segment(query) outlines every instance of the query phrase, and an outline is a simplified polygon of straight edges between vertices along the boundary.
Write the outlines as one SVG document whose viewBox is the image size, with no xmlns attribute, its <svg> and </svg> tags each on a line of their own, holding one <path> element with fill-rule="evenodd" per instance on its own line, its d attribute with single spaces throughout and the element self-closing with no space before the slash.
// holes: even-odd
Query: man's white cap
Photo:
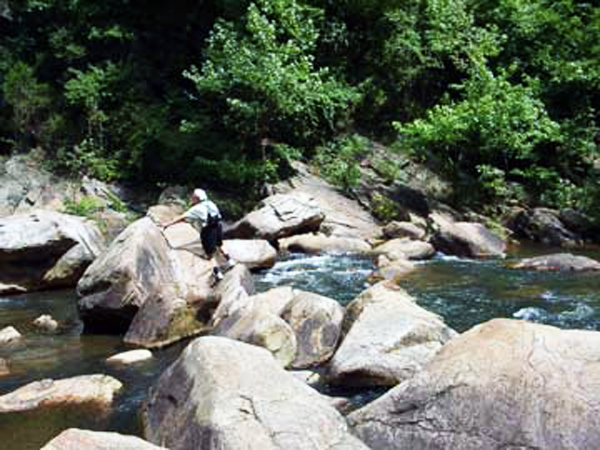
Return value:
<svg viewBox="0 0 600 450">
<path fill-rule="evenodd" d="M 207 200 L 207 197 L 208 199 L 206 192 L 202 189 L 198 188 L 193 191 L 193 195 L 201 202 Z"/>
</svg>

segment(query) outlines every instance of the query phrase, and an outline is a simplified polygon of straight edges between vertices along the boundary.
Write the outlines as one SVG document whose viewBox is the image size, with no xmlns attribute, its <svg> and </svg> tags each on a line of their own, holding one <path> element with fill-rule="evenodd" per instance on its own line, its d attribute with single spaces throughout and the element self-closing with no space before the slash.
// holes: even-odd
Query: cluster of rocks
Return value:
<svg viewBox="0 0 600 450">
<path fill-rule="evenodd" d="M 363 208 L 343 197 L 333 188 L 306 175 L 279 188 L 254 211 L 227 229 L 226 251 L 239 263 L 213 288 L 212 264 L 204 258 L 194 228 L 182 222 L 163 232 L 158 225 L 182 212 L 180 204 L 157 205 L 119 234 L 108 246 L 93 223 L 73 216 L 38 210 L 0 219 L 0 286 L 5 294 L 77 284 L 79 313 L 86 331 L 120 333 L 127 344 L 147 348 L 115 355 L 106 361 L 112 365 L 135 364 L 153 357 L 150 350 L 195 336 L 175 362 L 158 379 L 142 409 L 144 436 L 147 440 L 117 434 L 69 429 L 50 441 L 43 449 L 99 448 L 168 449 L 215 448 L 225 449 L 260 448 L 417 448 L 588 448 L 599 440 L 597 388 L 600 333 L 588 331 L 566 331 L 516 320 L 493 320 L 459 335 L 438 316 L 422 308 L 396 281 L 417 267 L 413 261 L 430 258 L 437 252 L 472 258 L 504 257 L 507 243 L 480 223 L 460 221 L 441 211 L 380 227 Z M 256 294 L 251 271 L 270 268 L 287 252 L 360 254 L 374 258 L 377 267 L 373 284 L 345 307 L 322 295 L 285 286 Z M 0 397 L 0 414 L 69 405 L 100 417 L 109 414 L 114 397 L 124 386 L 108 375 L 95 374 L 60 380 L 40 380 Z M 600 270 L 600 263 L 563 253 L 536 260 L 524 260 L 513 267 L 541 270 Z M 322 394 L 323 385 L 357 389 L 390 388 L 386 395 L 348 414 L 347 404 Z M 0 330 L 0 346 L 16 344 L 21 335 L 10 327 Z M 38 324 L 50 333 L 60 326 L 44 316 Z M 0 376 L 10 370 L 10 362 L 0 360 Z M 28 266 L 27 275 L 17 269 Z"/>
</svg>

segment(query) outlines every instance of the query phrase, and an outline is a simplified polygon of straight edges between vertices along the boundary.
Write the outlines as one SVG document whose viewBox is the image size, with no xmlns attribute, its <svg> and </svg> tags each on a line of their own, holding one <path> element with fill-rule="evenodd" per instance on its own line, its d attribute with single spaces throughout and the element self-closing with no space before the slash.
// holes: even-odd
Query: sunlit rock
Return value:
<svg viewBox="0 0 600 450">
<path fill-rule="evenodd" d="M 296 234 L 313 231 L 317 231 L 325 216 L 312 196 L 304 193 L 292 193 L 285 195 L 279 194 L 267 198 L 262 201 L 258 209 L 250 213 L 226 231 L 227 238 L 274 240 Z"/>
<path fill-rule="evenodd" d="M 162 450 L 167 450 L 163 447 L 159 447 L 148 442 L 138 437 L 125 435 L 113 432 L 106 432 L 86 430 L 72 428 L 64 431 L 57 436 L 45 445 L 41 450 Z"/>
<path fill-rule="evenodd" d="M 348 305 L 344 325 L 345 334 L 339 347 L 330 362 L 327 378 L 331 383 L 347 386 L 393 386 L 411 377 L 420 371 L 448 340 L 457 334 L 445 324 L 440 317 L 418 306 L 410 295 L 400 287 L 390 282 L 381 282 L 363 292 Z"/>
<path fill-rule="evenodd" d="M 384 396 L 348 416 L 358 435 L 373 449 L 500 449 L 517 448 L 559 450 L 595 448 L 600 440 L 600 334 L 595 331 L 563 330 L 553 327 L 508 319 L 496 319 L 473 328 L 447 343 L 422 371 L 393 389 Z"/>
<path fill-rule="evenodd" d="M 260 449 L 307 449 L 366 449 L 367 447 L 350 433 L 344 418 L 321 395 L 282 369 L 269 352 L 261 348 L 225 338 L 201 337 L 189 344 L 176 362 L 164 372 L 151 392 L 143 411 L 144 435 L 150 442 L 162 444 L 171 450 L 181 450 L 195 448 L 212 449 L 229 450 L 255 448 Z"/>
<path fill-rule="evenodd" d="M 0 330 L 0 345 L 4 345 L 13 343 L 17 341 L 23 337 L 13 326 L 9 326 Z"/>
<path fill-rule="evenodd" d="M 138 349 L 120 353 L 112 356 L 106 359 L 106 363 L 109 365 L 119 366 L 123 366 L 135 364 L 148 361 L 152 359 L 153 355 L 151 351 L 146 349 Z"/>
<path fill-rule="evenodd" d="M 83 375 L 59 380 L 46 379 L 28 384 L 0 397 L 0 413 L 31 411 L 40 408 L 47 408 L 67 406 L 76 406 L 85 407 L 99 413 L 107 413 L 111 407 L 115 394 L 122 389 L 122 383 L 114 378 L 107 375 Z"/>
<path fill-rule="evenodd" d="M 508 266 L 515 269 L 521 269 L 541 271 L 568 271 L 573 272 L 592 271 L 596 271 L 600 270 L 600 262 L 588 257 L 575 255 L 567 253 L 561 253 L 557 254 L 545 255 L 531 258 L 527 258 L 512 264 Z"/>
</svg>

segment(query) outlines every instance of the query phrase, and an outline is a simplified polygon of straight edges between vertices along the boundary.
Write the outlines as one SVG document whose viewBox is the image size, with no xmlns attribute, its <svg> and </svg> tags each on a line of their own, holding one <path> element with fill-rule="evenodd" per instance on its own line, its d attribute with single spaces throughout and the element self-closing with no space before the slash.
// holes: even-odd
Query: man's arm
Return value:
<svg viewBox="0 0 600 450">
<path fill-rule="evenodd" d="M 161 224 L 162 228 L 165 229 L 177 223 L 185 221 L 187 216 L 186 215 L 185 213 L 179 216 L 178 216 L 172 220 L 163 224 Z"/>
</svg>

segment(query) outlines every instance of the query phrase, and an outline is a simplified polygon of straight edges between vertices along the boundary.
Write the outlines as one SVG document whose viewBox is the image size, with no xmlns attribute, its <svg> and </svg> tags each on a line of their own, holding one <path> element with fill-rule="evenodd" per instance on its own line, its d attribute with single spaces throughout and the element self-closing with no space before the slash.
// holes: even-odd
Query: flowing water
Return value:
<svg viewBox="0 0 600 450">
<path fill-rule="evenodd" d="M 67 427 L 116 431 L 128 434 L 141 434 L 138 412 L 149 388 L 179 353 L 184 343 L 154 352 L 155 360 L 126 368 L 111 368 L 104 363 L 107 357 L 125 350 L 119 337 L 81 334 L 81 325 L 77 317 L 75 292 L 63 291 L 13 296 L 0 298 L 0 329 L 11 324 L 25 336 L 17 345 L 0 349 L 0 357 L 8 360 L 12 374 L 0 378 L 0 395 L 11 391 L 29 382 L 46 378 L 64 378 L 82 374 L 105 373 L 114 376 L 124 384 L 123 392 L 117 397 L 113 414 L 107 420 L 66 412 L 62 413 L 0 414 L 0 448 L 10 450 L 37 449 Z M 438 256 L 432 260 L 419 263 L 419 269 L 404 279 L 401 284 L 421 306 L 441 315 L 448 325 L 461 332 L 477 324 L 496 317 L 520 318 L 561 327 L 600 330 L 600 276 L 592 273 L 543 273 L 508 269 L 507 263 L 520 257 L 553 252 L 548 249 L 529 249 L 502 259 L 479 261 Z M 313 256 L 297 255 L 278 263 L 271 269 L 256 275 L 257 291 L 263 291 L 275 286 L 289 285 L 328 296 L 346 304 L 367 287 L 367 280 L 374 267 L 371 259 L 346 256 Z M 50 314 L 61 323 L 60 333 L 51 336 L 37 331 L 30 323 L 41 314 Z M 587 254 L 598 259 L 600 252 Z"/>
</svg>

